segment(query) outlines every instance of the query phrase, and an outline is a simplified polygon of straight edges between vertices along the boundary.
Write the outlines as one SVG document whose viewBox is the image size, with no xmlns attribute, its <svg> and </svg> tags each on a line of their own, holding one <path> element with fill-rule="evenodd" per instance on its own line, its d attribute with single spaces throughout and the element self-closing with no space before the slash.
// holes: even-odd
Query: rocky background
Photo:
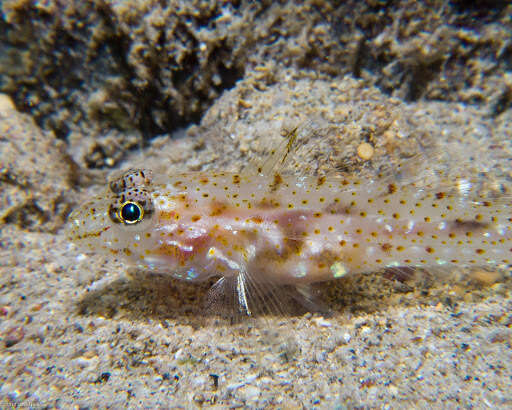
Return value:
<svg viewBox="0 0 512 410">
<path fill-rule="evenodd" d="M 157 284 L 126 276 L 127 267 L 102 255 L 83 255 L 64 239 L 63 226 L 72 207 L 100 190 L 109 172 L 135 165 L 150 166 L 160 173 L 215 169 L 240 169 L 252 161 L 261 161 L 285 129 L 306 123 L 315 131 L 306 135 L 317 149 L 302 158 L 316 173 L 322 166 L 344 172 L 366 172 L 399 163 L 431 145 L 447 147 L 461 160 L 443 159 L 454 168 L 464 161 L 467 172 L 485 176 L 490 190 L 510 195 L 512 144 L 512 6 L 507 1 L 293 1 L 231 2 L 211 1 L 5 0 L 0 3 L 0 273 L 0 397 L 7 403 L 30 403 L 34 406 L 90 406 L 101 402 L 111 406 L 200 405 L 242 406 L 327 407 L 340 403 L 351 406 L 432 407 L 444 400 L 447 406 L 511 405 L 511 282 L 502 272 L 455 272 L 451 281 L 440 284 L 423 279 L 409 283 L 385 280 L 378 274 L 323 286 L 334 314 L 329 320 L 317 315 L 270 319 L 262 325 L 203 327 L 197 308 L 204 289 L 173 283 Z M 292 340 L 284 350 L 265 332 L 272 327 Z"/>
</svg>

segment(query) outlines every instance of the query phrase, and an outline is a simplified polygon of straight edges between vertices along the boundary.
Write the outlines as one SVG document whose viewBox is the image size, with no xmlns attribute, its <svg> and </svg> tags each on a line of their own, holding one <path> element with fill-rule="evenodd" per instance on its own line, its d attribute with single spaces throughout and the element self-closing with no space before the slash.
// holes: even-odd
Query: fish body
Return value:
<svg viewBox="0 0 512 410">
<path fill-rule="evenodd" d="M 176 278 L 191 281 L 201 281 L 213 276 L 235 281 L 239 300 L 244 300 L 243 283 L 248 280 L 252 283 L 305 284 L 339 278 L 347 275 L 398 267 L 428 268 L 443 266 L 506 268 L 512 259 L 512 217 L 509 200 L 480 198 L 471 180 L 459 180 L 451 190 L 417 188 L 414 184 L 398 186 L 391 183 L 342 177 L 300 177 L 275 173 L 269 175 L 201 172 L 174 175 L 157 184 L 152 181 L 151 170 L 130 170 L 112 181 L 104 194 L 82 206 L 71 215 L 70 239 L 90 250 L 124 257 L 142 269 L 171 275 Z"/>
</svg>

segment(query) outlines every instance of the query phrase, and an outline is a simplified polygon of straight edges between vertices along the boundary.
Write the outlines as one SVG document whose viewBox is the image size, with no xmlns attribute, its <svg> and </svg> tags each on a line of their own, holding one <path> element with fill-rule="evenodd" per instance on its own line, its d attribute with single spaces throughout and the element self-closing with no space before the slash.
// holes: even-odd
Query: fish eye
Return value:
<svg viewBox="0 0 512 410">
<path fill-rule="evenodd" d="M 144 211 L 141 205 L 135 202 L 127 201 L 121 205 L 120 211 L 118 215 L 120 220 L 124 223 L 129 225 L 138 223 L 143 219 L 144 215 Z"/>
<path fill-rule="evenodd" d="M 140 182 L 131 173 L 129 178 L 125 176 L 117 180 L 111 181 L 110 191 L 115 195 L 109 196 L 110 204 L 108 211 L 108 215 L 111 221 L 122 229 L 126 229 L 132 232 L 138 232 L 146 230 L 150 228 L 154 222 L 154 213 L 155 209 L 153 203 L 151 191 L 151 187 L 144 185 L 142 186 L 136 185 Z M 120 190 L 120 189 L 126 185 L 126 189 Z"/>
</svg>

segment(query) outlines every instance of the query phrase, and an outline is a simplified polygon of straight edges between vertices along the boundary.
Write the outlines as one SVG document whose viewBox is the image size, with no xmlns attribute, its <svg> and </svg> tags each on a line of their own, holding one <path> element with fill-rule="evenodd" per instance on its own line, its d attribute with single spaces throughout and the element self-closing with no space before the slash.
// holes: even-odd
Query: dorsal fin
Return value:
<svg viewBox="0 0 512 410">
<path fill-rule="evenodd" d="M 262 155 L 264 157 L 263 161 L 259 160 L 252 160 L 244 170 L 245 172 L 271 176 L 277 173 L 288 175 L 292 174 L 297 176 L 308 175 L 314 175 L 316 172 L 313 167 L 303 160 L 304 156 L 309 153 L 303 151 L 307 148 L 305 144 L 313 138 L 326 135 L 335 128 L 334 127 L 322 128 L 319 123 L 313 120 L 309 120 L 301 123 L 287 125 L 281 129 L 281 138 L 273 145 L 269 149 L 264 151 Z"/>
<path fill-rule="evenodd" d="M 266 158 L 262 161 L 251 161 L 244 171 L 246 173 L 255 173 L 270 177 L 292 175 L 298 178 L 305 177 L 322 177 L 326 182 L 343 178 L 350 182 L 356 182 L 348 184 L 346 189 L 376 190 L 383 190 L 382 194 L 386 194 L 388 185 L 398 189 L 403 186 L 407 186 L 419 181 L 435 184 L 443 178 L 446 171 L 436 168 L 440 163 L 441 150 L 434 146 L 423 147 L 420 142 L 417 143 L 419 152 L 396 163 L 389 163 L 382 164 L 382 159 L 376 166 L 370 159 L 352 172 L 344 172 L 339 168 L 345 168 L 340 163 L 344 154 L 342 139 L 339 135 L 339 128 L 331 124 L 327 126 L 321 127 L 319 121 L 309 120 L 299 124 L 293 124 L 282 129 L 282 138 L 276 144 L 263 154 Z"/>
<path fill-rule="evenodd" d="M 276 176 L 293 175 L 297 177 L 322 177 L 328 183 L 331 179 L 334 183 L 341 177 L 352 183 L 346 185 L 346 190 L 361 190 L 378 195 L 387 195 L 390 190 L 406 188 L 434 191 L 438 189 L 463 198 L 470 198 L 478 201 L 482 201 L 482 192 L 494 189 L 485 185 L 484 179 L 476 177 L 471 167 L 471 163 L 457 144 L 444 143 L 438 146 L 431 140 L 414 139 L 414 154 L 405 153 L 397 160 L 397 153 L 390 153 L 390 160 L 383 162 L 387 157 L 382 156 L 343 167 L 340 163 L 345 155 L 342 138 L 339 134 L 342 127 L 331 124 L 323 125 L 325 121 L 315 119 L 286 125 L 282 130 L 282 137 L 267 151 L 264 161 L 252 161 L 243 172 L 263 174 L 272 178 Z M 495 191 L 490 194 L 495 197 L 504 193 Z"/>
</svg>

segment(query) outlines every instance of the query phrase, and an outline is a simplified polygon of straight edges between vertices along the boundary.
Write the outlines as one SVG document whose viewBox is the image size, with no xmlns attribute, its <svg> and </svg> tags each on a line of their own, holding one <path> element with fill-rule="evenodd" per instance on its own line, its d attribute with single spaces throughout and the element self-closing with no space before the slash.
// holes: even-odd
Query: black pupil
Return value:
<svg viewBox="0 0 512 410">
<path fill-rule="evenodd" d="M 139 220 L 141 216 L 141 211 L 139 207 L 135 204 L 131 203 L 127 203 L 122 207 L 121 214 L 123 220 L 130 222 L 135 222 Z"/>
</svg>

